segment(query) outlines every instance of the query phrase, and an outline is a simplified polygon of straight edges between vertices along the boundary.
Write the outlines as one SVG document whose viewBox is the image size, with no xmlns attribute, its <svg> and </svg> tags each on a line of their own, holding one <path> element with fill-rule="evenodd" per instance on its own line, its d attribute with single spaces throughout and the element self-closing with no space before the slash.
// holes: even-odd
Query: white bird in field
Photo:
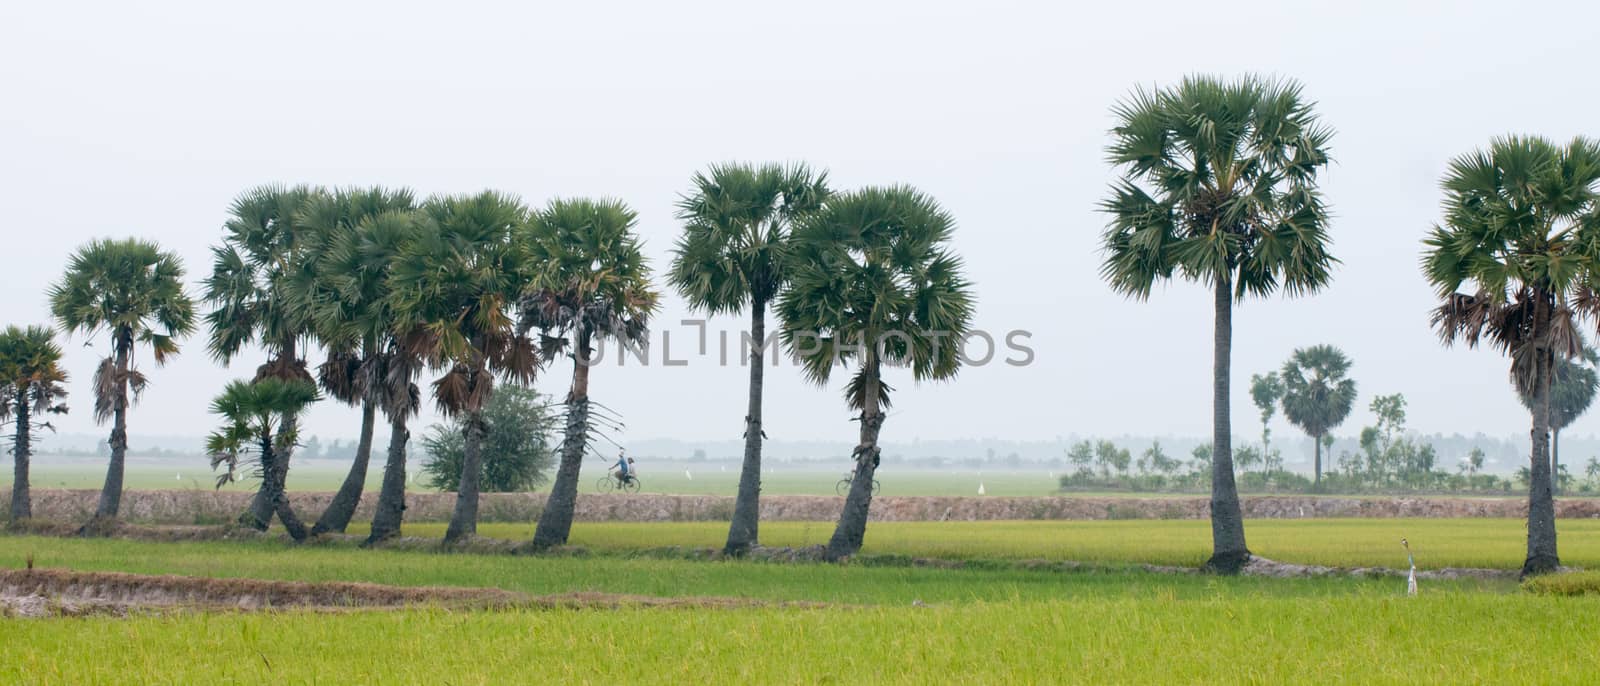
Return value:
<svg viewBox="0 0 1600 686">
<path fill-rule="evenodd" d="M 687 480 L 692 480 L 692 475 L 689 470 L 685 469 L 685 476 Z"/>
<path fill-rule="evenodd" d="M 986 495 L 986 490 L 983 483 L 980 481 L 977 492 L 979 496 Z"/>
<path fill-rule="evenodd" d="M 1402 538 L 1402 546 L 1406 549 L 1410 568 L 1408 575 L 1407 586 L 1407 596 L 1417 596 L 1416 571 L 1414 557 L 1410 551 L 1407 539 Z"/>
</svg>

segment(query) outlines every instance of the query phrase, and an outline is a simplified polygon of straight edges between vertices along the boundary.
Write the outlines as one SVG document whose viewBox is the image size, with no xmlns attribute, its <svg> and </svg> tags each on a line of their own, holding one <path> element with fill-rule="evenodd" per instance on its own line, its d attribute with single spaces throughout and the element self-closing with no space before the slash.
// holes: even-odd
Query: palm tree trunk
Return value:
<svg viewBox="0 0 1600 686">
<path fill-rule="evenodd" d="M 312 529 L 311 536 L 327 533 L 344 533 L 360 501 L 363 492 L 369 465 L 375 424 L 376 406 L 371 400 L 363 400 L 361 431 L 354 460 L 344 482 Z"/>
<path fill-rule="evenodd" d="M 10 517 L 12 524 L 31 518 L 31 497 L 29 477 L 30 449 L 30 424 L 28 394 L 25 389 L 17 393 L 16 399 L 17 423 L 15 432 L 13 453 L 15 461 L 13 491 L 10 509 Z"/>
<path fill-rule="evenodd" d="M 732 519 L 724 553 L 728 555 L 742 555 L 758 543 L 759 513 L 759 496 L 761 485 L 762 415 L 765 333 L 764 316 L 767 303 L 756 299 L 752 304 L 750 374 L 745 432 L 745 448 L 739 485 Z"/>
<path fill-rule="evenodd" d="M 271 511 L 276 514 L 293 540 L 302 541 L 307 537 L 305 528 L 293 511 L 287 498 L 285 484 L 286 470 L 279 468 L 284 461 L 283 456 L 276 448 L 272 435 L 269 431 L 263 433 L 260 442 L 261 460 L 263 465 L 265 490 L 270 494 Z M 267 522 L 262 522 L 260 528 L 264 530 Z"/>
<path fill-rule="evenodd" d="M 462 541 L 475 536 L 478 511 L 480 483 L 482 470 L 481 449 L 486 427 L 480 409 L 469 413 L 463 432 L 464 442 L 464 457 L 459 482 L 457 501 L 443 543 L 450 544 Z"/>
<path fill-rule="evenodd" d="M 95 515 L 90 525 L 103 525 L 118 517 L 123 487 L 127 445 L 126 419 L 128 403 L 128 374 L 133 341 L 131 328 L 122 327 L 116 333 L 114 370 L 117 376 L 113 401 L 113 426 L 108 442 L 110 453 L 107 472 Z"/>
<path fill-rule="evenodd" d="M 1560 429 L 1552 429 L 1551 448 L 1551 486 L 1553 494 L 1559 493 L 1560 488 L 1559 463 L 1559 439 Z"/>
<path fill-rule="evenodd" d="M 846 500 L 835 530 L 827 546 L 825 557 L 831 561 L 838 561 L 859 552 L 862 545 L 873 493 L 872 488 L 879 457 L 878 437 L 885 418 L 879 407 L 879 367 L 876 360 L 865 361 L 863 373 L 867 375 L 858 445 L 855 449 L 856 468 Z"/>
<path fill-rule="evenodd" d="M 1241 511 L 1235 480 L 1231 448 L 1231 420 L 1230 403 L 1232 286 L 1230 278 L 1223 276 L 1217 279 L 1215 286 L 1213 461 L 1211 512 L 1214 552 L 1205 565 L 1208 570 L 1223 574 L 1237 574 L 1251 556 L 1246 544 Z"/>
<path fill-rule="evenodd" d="M 276 510 L 275 495 L 269 486 L 270 480 L 264 478 L 249 506 L 249 518 L 261 522 L 263 530 Z M 286 474 L 293 449 L 293 445 L 285 445 L 281 454 L 276 456 L 275 464 L 279 464 L 284 472 L 284 483 L 286 483 Z M 280 345 L 276 355 L 283 360 L 295 359 L 297 352 L 295 343 L 291 340 L 290 342 Z M 296 421 L 293 413 L 285 413 L 281 420 L 281 431 L 291 433 L 296 429 Z M 247 521 L 244 517 L 240 521 Z"/>
<path fill-rule="evenodd" d="M 540 515 L 532 545 L 537 550 L 565 544 L 568 540 L 574 515 L 583 456 L 587 445 L 589 401 L 587 395 L 591 349 L 588 332 L 579 332 L 572 387 L 567 400 L 567 418 L 560 462 L 551 492 Z"/>
<path fill-rule="evenodd" d="M 1549 411 L 1550 402 L 1549 395 L 1554 357 L 1549 350 L 1539 350 L 1537 354 L 1535 373 L 1534 407 L 1531 432 L 1532 444 L 1528 523 L 1527 556 L 1521 571 L 1523 577 L 1553 572 L 1560 566 L 1557 548 L 1550 454 Z"/>
<path fill-rule="evenodd" d="M 375 513 L 369 536 L 363 545 L 371 545 L 400 535 L 405 507 L 406 471 L 406 445 L 409 438 L 409 432 L 406 427 L 406 417 L 401 414 L 390 419 L 391 431 L 383 479 Z"/>
<path fill-rule="evenodd" d="M 1314 445 L 1314 486 L 1320 486 L 1320 481 L 1322 470 L 1322 439 L 1321 435 L 1313 435 Z"/>
</svg>

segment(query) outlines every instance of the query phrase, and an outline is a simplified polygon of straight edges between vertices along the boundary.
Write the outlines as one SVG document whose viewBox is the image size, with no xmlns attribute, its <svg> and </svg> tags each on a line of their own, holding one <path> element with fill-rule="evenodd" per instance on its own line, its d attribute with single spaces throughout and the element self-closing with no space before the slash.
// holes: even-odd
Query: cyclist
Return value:
<svg viewBox="0 0 1600 686">
<path fill-rule="evenodd" d="M 633 480 L 635 470 L 633 466 L 634 459 L 626 456 L 619 450 L 619 460 L 612 466 L 611 470 L 616 476 L 619 483 L 625 484 Z"/>
</svg>

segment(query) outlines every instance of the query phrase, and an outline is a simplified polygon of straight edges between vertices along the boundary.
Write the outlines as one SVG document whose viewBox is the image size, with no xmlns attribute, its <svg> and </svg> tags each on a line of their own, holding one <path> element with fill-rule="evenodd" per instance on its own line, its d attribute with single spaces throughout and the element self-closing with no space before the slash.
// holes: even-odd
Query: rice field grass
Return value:
<svg viewBox="0 0 1600 686">
<path fill-rule="evenodd" d="M 589 554 L 533 556 L 358 548 L 346 540 L 298 546 L 276 539 L 169 542 L 0 535 L 0 567 L 19 567 L 27 557 L 43 568 L 300 581 L 355 581 L 405 586 L 493 587 L 532 595 L 596 592 L 682 598 L 724 597 L 824 603 L 823 607 L 452 610 L 424 607 L 398 611 L 173 612 L 112 618 L 0 619 L 0 683 L 680 683 L 691 680 L 712 683 L 1586 683 L 1600 668 L 1592 637 L 1600 630 L 1600 596 L 1532 595 L 1507 578 L 1424 581 L 1419 597 L 1406 597 L 1402 578 L 1233 578 L 1145 572 L 1132 563 L 1194 563 L 1204 554 L 1204 521 L 873 523 L 867 552 L 974 559 L 1082 559 L 1103 564 L 1074 571 L 1018 565 L 983 564 L 958 568 L 878 564 L 807 564 L 691 559 L 638 554 L 641 548 L 720 543 L 719 523 L 578 524 L 573 535 Z M 1286 561 L 1399 565 L 1397 536 L 1408 536 L 1423 563 L 1442 558 L 1454 565 L 1513 567 L 1519 561 L 1520 521 L 1460 519 L 1251 521 L 1249 530 L 1257 552 Z M 1600 558 L 1600 522 L 1562 521 L 1562 547 L 1569 565 Z M 767 523 L 762 536 L 770 543 L 826 537 L 823 523 Z M 528 525 L 483 525 L 484 534 L 517 538 Z M 432 525 L 408 525 L 412 535 L 433 534 Z"/>
<path fill-rule="evenodd" d="M 1144 563 L 1198 567 L 1210 553 L 1209 522 L 1192 520 L 1103 520 L 1087 521 L 873 522 L 868 528 L 863 553 L 951 559 L 1063 560 L 1096 563 Z M 1372 519 L 1247 520 L 1246 530 L 1251 549 L 1259 555 L 1282 562 L 1343 567 L 1405 567 L 1406 556 L 1399 539 L 1408 538 L 1420 569 L 1451 567 L 1519 568 L 1525 556 L 1525 523 L 1512 519 Z M 599 551 L 620 552 L 658 547 L 719 548 L 726 539 L 727 522 L 579 523 L 573 526 L 571 544 Z M 1600 520 L 1559 520 L 1558 531 L 1563 563 L 1573 566 L 1600 568 Z M 824 543 L 833 532 L 831 522 L 763 522 L 760 531 L 764 545 L 796 547 Z M 480 523 L 479 535 L 509 540 L 531 540 L 533 523 Z M 404 529 L 407 536 L 442 537 L 445 523 L 408 523 Z M 356 524 L 350 532 L 365 534 L 365 524 Z"/>
<path fill-rule="evenodd" d="M 426 609 L 398 612 L 222 614 L 0 621 L 0 681 L 23 683 L 735 683 L 1588 683 L 1600 669 L 1592 638 L 1600 628 L 1600 600 L 1577 598 L 1443 594 L 1413 598 L 1343 597 L 1334 598 L 1216 597 L 1182 601 L 1123 598 L 1020 600 L 954 605 L 803 609 L 446 612 Z"/>
</svg>

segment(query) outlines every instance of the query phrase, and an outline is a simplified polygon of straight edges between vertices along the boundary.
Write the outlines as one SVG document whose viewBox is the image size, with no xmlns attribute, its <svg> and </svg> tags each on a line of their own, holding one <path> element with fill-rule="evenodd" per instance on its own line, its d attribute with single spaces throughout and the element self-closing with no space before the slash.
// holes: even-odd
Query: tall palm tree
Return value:
<svg viewBox="0 0 1600 686">
<path fill-rule="evenodd" d="M 1540 137 L 1512 136 L 1493 140 L 1489 147 L 1454 159 L 1443 181 L 1445 219 L 1424 239 L 1423 270 L 1442 302 L 1431 318 L 1445 345 L 1461 342 L 1472 348 L 1485 341 L 1511 358 L 1510 375 L 1519 394 L 1531 397 L 1532 440 L 1527 555 L 1521 572 L 1524 576 L 1549 572 L 1559 567 L 1550 457 L 1551 386 L 1556 360 L 1581 354 L 1580 320 L 1596 321 L 1600 303 L 1595 287 L 1600 280 L 1600 206 L 1595 185 L 1600 181 L 1600 145 L 1580 136 L 1563 147 Z"/>
<path fill-rule="evenodd" d="M 538 365 L 537 345 L 517 329 L 512 309 L 521 291 L 534 278 L 527 261 L 515 241 L 526 220 L 527 210 L 517 199 L 491 191 L 471 196 L 436 197 L 426 202 L 418 213 L 423 223 L 415 240 L 404 243 L 387 279 L 393 330 L 406 349 L 421 354 L 433 368 L 445 371 L 431 386 L 435 403 L 445 415 L 461 420 L 466 451 L 456 505 L 444 539 L 448 545 L 469 538 L 476 533 L 482 443 L 486 429 L 481 410 L 492 394 L 495 377 L 526 384 L 532 380 Z"/>
<path fill-rule="evenodd" d="M 1101 273 L 1116 291 L 1143 301 L 1156 283 L 1178 275 L 1211 288 L 1214 294 L 1213 450 L 1211 515 L 1214 550 L 1206 568 L 1222 573 L 1236 573 L 1249 559 L 1235 481 L 1230 428 L 1232 309 L 1247 296 L 1265 297 L 1280 289 L 1292 295 L 1314 292 L 1326 284 L 1335 261 L 1328 252 L 1327 214 L 1316 185 L 1316 173 L 1328 163 L 1327 145 L 1332 132 L 1320 123 L 1297 83 L 1250 77 L 1231 82 L 1205 76 L 1185 78 L 1177 87 L 1151 91 L 1140 88 L 1113 109 L 1117 121 L 1108 150 L 1109 160 L 1124 172 L 1101 207 L 1111 218 L 1103 236 L 1105 257 Z"/>
<path fill-rule="evenodd" d="M 242 193 L 230 207 L 222 245 L 213 248 L 213 272 L 205 282 L 203 298 L 213 309 L 205 317 L 210 331 L 209 350 L 215 359 L 226 365 L 247 346 L 258 341 L 268 352 L 268 361 L 257 369 L 255 379 L 275 378 L 287 380 L 313 381 L 297 345 L 311 333 L 305 309 L 294 305 L 287 283 L 300 271 L 309 268 L 303 257 L 306 231 L 299 222 L 305 206 L 323 191 L 306 186 L 262 186 Z M 265 531 L 273 514 L 277 495 L 271 490 L 286 482 L 293 444 L 284 446 L 271 463 L 272 471 L 265 473 L 249 508 L 238 520 L 246 526 Z M 280 434 L 295 436 L 296 417 L 284 417 Z"/>
<path fill-rule="evenodd" d="M 558 199 L 533 215 L 523 248 L 531 263 L 540 265 L 541 275 L 524 294 L 521 303 L 521 330 L 540 329 L 546 360 L 567 349 L 574 361 L 571 389 L 566 399 L 565 433 L 555 480 L 535 532 L 533 547 L 542 548 L 564 544 L 570 533 L 582 460 L 589 443 L 590 421 L 589 377 L 597 348 L 610 338 L 631 349 L 646 344 L 648 322 L 657 305 L 658 296 L 649 282 L 650 271 L 634 231 L 637 215 L 620 200 Z"/>
<path fill-rule="evenodd" d="M 15 432 L 13 436 L 14 478 L 10 513 L 11 521 L 15 523 L 32 517 L 29 466 L 32 453 L 32 431 L 40 428 L 54 430 L 44 415 L 67 413 L 68 407 L 61 402 L 67 395 L 64 385 L 68 377 L 60 365 L 63 350 L 53 341 L 54 332 L 47 327 L 30 326 L 25 329 L 10 325 L 0 335 L 0 423 L 15 418 Z"/>
<path fill-rule="evenodd" d="M 51 312 L 64 331 L 93 335 L 104 330 L 110 336 L 111 354 L 99 363 L 93 380 L 96 423 L 113 422 L 109 440 L 110 456 L 106 478 L 93 520 L 83 530 L 92 533 L 115 521 L 120 509 L 127 445 L 126 413 L 131 401 L 136 403 L 148 380 L 134 365 L 135 345 L 141 343 L 148 345 L 158 366 L 179 352 L 178 339 L 193 332 L 195 316 L 193 302 L 183 290 L 183 266 L 176 254 L 163 251 L 154 243 L 136 239 L 94 241 L 80 248 L 71 258 L 65 276 L 50 289 Z"/>
<path fill-rule="evenodd" d="M 295 440 L 292 418 L 318 398 L 315 386 L 309 381 L 268 376 L 251 382 L 231 381 L 213 402 L 211 411 L 224 419 L 224 425 L 208 437 L 207 446 L 213 468 L 226 465 L 227 469 L 217 480 L 218 487 L 235 479 L 242 461 L 254 460 L 263 481 L 273 479 L 276 461 L 286 458 L 286 450 Z M 274 484 L 271 506 L 293 540 L 302 541 L 307 537 L 306 529 L 291 508 L 282 484 Z"/>
<path fill-rule="evenodd" d="M 955 222 L 932 198 L 908 186 L 872 187 L 831 196 L 821 211 L 807 217 L 792 233 L 791 285 L 779 298 L 783 342 L 800 361 L 807 379 L 824 386 L 838 364 L 854 364 L 856 368 L 844 390 L 849 409 L 859 411 L 859 442 L 854 451 L 855 475 L 826 554 L 832 560 L 856 554 L 863 542 L 879 454 L 878 440 L 892 389 L 881 378 L 885 367 L 909 367 L 915 381 L 953 379 L 961 364 L 959 345 L 969 330 L 973 306 L 970 284 L 962 274 L 962 261 L 947 248 Z"/>
<path fill-rule="evenodd" d="M 1341 350 L 1330 345 L 1317 345 L 1295 350 L 1279 373 L 1283 389 L 1281 401 L 1285 417 L 1308 434 L 1314 441 L 1314 483 L 1319 485 L 1322 471 L 1322 452 L 1323 438 L 1348 417 L 1357 395 L 1356 382 L 1346 377 L 1352 363 Z"/>
<path fill-rule="evenodd" d="M 1559 491 L 1559 434 L 1588 410 L 1600 388 L 1600 377 L 1595 370 L 1600 363 L 1600 355 L 1584 344 L 1579 356 L 1572 358 L 1558 357 L 1553 370 L 1550 388 L 1551 467 L 1552 491 Z M 1519 398 L 1530 412 L 1535 409 L 1534 400 L 1529 394 L 1519 392 Z"/>
<path fill-rule="evenodd" d="M 409 400 L 416 363 L 406 366 L 413 374 L 401 374 L 393 390 L 383 385 L 393 361 L 385 355 L 394 351 L 385 303 L 387 275 L 402 242 L 412 237 L 414 200 L 411 191 L 377 188 L 343 189 L 312 198 L 300 212 L 306 268 L 293 272 L 287 288 L 295 307 L 306 313 L 313 333 L 328 354 L 317 370 L 318 383 L 333 399 L 361 408 L 361 423 L 356 453 L 346 478 L 311 530 L 311 535 L 345 532 L 365 488 L 378 410 L 391 417 L 391 453 L 400 448 L 400 470 L 404 470 L 405 421 L 417 408 Z M 396 442 L 394 420 L 398 418 L 400 437 Z"/>
<path fill-rule="evenodd" d="M 766 312 L 788 280 L 785 258 L 791 225 L 818 209 L 829 194 L 825 172 L 815 173 L 805 166 L 729 164 L 712 166 L 707 174 L 695 174 L 693 191 L 680 201 L 678 217 L 684 224 L 684 232 L 676 246 L 668 280 L 692 307 L 712 315 L 737 312 L 748 307 L 751 316 L 748 399 L 744 430 L 745 451 L 733 516 L 724 552 L 731 555 L 742 554 L 758 542 L 761 451 L 763 437 L 762 398 L 766 343 L 765 324 Z"/>
</svg>

